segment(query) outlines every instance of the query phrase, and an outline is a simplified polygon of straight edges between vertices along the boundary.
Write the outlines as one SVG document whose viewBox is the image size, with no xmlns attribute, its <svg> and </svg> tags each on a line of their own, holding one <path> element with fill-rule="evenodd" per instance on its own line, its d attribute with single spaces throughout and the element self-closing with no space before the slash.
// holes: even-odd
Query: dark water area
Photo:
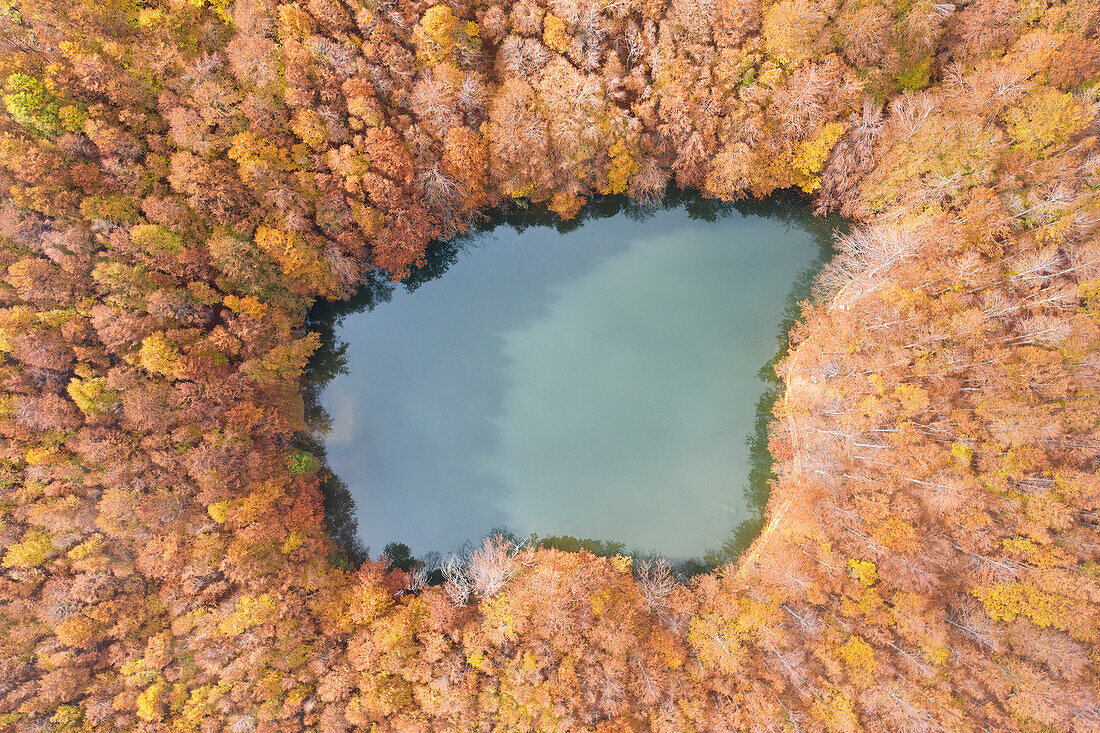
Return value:
<svg viewBox="0 0 1100 733">
<path fill-rule="evenodd" d="M 711 566 L 733 558 L 759 531 L 771 473 L 766 431 L 779 387 L 771 366 L 785 349 L 785 337 L 816 274 L 829 256 L 839 219 L 813 217 L 803 199 L 789 194 L 732 206 L 676 191 L 654 207 L 615 197 L 597 200 L 568 223 L 540 210 L 499 213 L 472 233 L 432 247 L 427 264 L 401 284 L 374 277 L 351 301 L 315 305 L 307 325 L 323 334 L 323 345 L 311 362 L 305 388 L 315 452 L 323 453 L 332 476 L 326 486 L 326 517 L 337 541 L 353 556 L 399 541 L 418 554 L 449 551 L 501 528 L 557 546 L 699 559 Z"/>
</svg>

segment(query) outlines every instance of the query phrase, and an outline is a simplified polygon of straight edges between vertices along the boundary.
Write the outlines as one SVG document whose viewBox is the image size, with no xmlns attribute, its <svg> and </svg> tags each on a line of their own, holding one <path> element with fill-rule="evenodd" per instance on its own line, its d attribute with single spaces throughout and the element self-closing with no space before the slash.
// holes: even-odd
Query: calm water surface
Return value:
<svg viewBox="0 0 1100 733">
<path fill-rule="evenodd" d="M 719 545 L 747 515 L 744 496 L 750 461 L 748 444 L 762 392 L 761 369 L 776 356 L 779 327 L 793 294 L 821 264 L 823 225 L 804 213 L 765 217 L 766 208 L 716 208 L 688 199 L 640 217 L 637 209 L 598 219 L 598 213 L 564 234 L 551 226 L 501 225 L 443 248 L 432 265 L 405 284 L 371 293 L 370 308 L 332 320 L 342 373 L 330 379 L 319 398 L 329 423 L 324 439 L 329 464 L 354 497 L 360 539 L 376 551 L 389 541 L 407 542 L 415 553 L 447 550 L 500 526 L 521 533 L 599 538 L 683 559 Z"/>
</svg>

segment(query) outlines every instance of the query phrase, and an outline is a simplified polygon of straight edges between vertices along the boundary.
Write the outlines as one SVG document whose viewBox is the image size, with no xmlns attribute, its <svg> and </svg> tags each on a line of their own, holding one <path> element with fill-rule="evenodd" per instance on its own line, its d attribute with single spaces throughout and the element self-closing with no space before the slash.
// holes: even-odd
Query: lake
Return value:
<svg viewBox="0 0 1100 733">
<path fill-rule="evenodd" d="M 477 233 L 437 246 L 427 266 L 402 284 L 373 283 L 353 303 L 317 306 L 310 322 L 326 335 L 311 394 L 330 469 L 342 480 L 355 504 L 359 538 L 376 552 L 391 540 L 408 544 L 415 553 L 444 552 L 502 526 L 518 534 L 561 535 L 621 542 L 628 548 L 687 559 L 719 546 L 763 505 L 747 501 L 752 464 L 775 388 L 766 379 L 798 299 L 807 297 L 809 281 L 823 264 L 836 223 L 812 217 L 797 198 L 787 197 L 751 205 L 719 205 L 688 194 L 674 194 L 659 207 L 642 207 L 613 198 L 588 207 L 579 221 L 549 226 L 543 213 L 515 214 L 489 222 Z"/>
</svg>

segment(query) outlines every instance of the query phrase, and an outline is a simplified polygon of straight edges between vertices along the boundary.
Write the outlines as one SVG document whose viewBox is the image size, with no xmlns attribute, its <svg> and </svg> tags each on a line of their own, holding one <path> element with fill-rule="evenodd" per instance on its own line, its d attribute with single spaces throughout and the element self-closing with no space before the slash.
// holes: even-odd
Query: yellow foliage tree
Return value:
<svg viewBox="0 0 1100 733">
<path fill-rule="evenodd" d="M 861 730 L 858 716 L 855 711 L 854 703 L 849 697 L 839 694 L 833 694 L 826 698 L 822 698 L 815 703 L 811 709 L 811 716 L 820 722 L 829 733 L 852 733 Z"/>
<path fill-rule="evenodd" d="M 919 546 L 919 539 L 915 528 L 909 523 L 899 517 L 891 517 L 875 526 L 872 532 L 872 537 L 893 552 L 904 553 L 914 552 Z"/>
<path fill-rule="evenodd" d="M 295 113 L 290 126 L 292 131 L 307 145 L 314 150 L 323 150 L 327 145 L 327 140 L 325 126 L 319 115 L 315 110 L 307 108 L 299 108 Z M 255 163 L 247 157 L 247 152 L 242 149 L 238 149 L 238 153 L 246 162 Z"/>
<path fill-rule="evenodd" d="M 1087 106 L 1072 95 L 1045 86 L 1040 91 L 1029 96 L 1017 107 L 1010 110 L 1005 116 L 1007 128 L 1016 146 L 1037 157 L 1046 157 L 1054 147 L 1069 140 L 1081 132 L 1094 116 Z"/>
<path fill-rule="evenodd" d="M 567 30 L 565 21 L 552 13 L 548 11 L 544 18 L 543 25 L 543 39 L 547 46 L 559 53 L 565 53 L 572 39 Z"/>
<path fill-rule="evenodd" d="M 158 678 L 155 682 L 145 689 L 137 698 L 137 713 L 140 718 L 148 722 L 157 722 L 163 717 L 168 686 L 164 679 Z"/>
<path fill-rule="evenodd" d="M 109 566 L 110 560 L 105 553 L 105 540 L 103 535 L 96 533 L 67 552 L 67 556 L 74 569 L 86 572 L 96 572 L 105 570 Z"/>
<path fill-rule="evenodd" d="M 816 135 L 802 142 L 793 161 L 792 166 L 799 175 L 794 181 L 806 193 L 812 192 L 821 187 L 821 180 L 820 175 L 830 152 L 843 134 L 845 129 L 843 124 L 836 122 L 829 122 Z"/>
<path fill-rule="evenodd" d="M 312 16 L 297 4 L 291 3 L 279 4 L 279 36 L 284 39 L 291 38 L 295 39 L 307 36 L 314 32 L 315 26 Z"/>
<path fill-rule="evenodd" d="M 117 402 L 117 393 L 108 386 L 106 378 L 100 377 L 93 377 L 82 379 L 74 377 L 67 387 L 67 392 L 76 405 L 87 415 L 100 414 Z"/>
<path fill-rule="evenodd" d="M 222 634 L 233 636 L 259 625 L 272 623 L 278 618 L 279 611 L 273 595 L 265 593 L 257 596 L 244 596 L 238 602 L 235 610 L 220 622 L 218 628 Z"/>
<path fill-rule="evenodd" d="M 29 568 L 39 566 L 54 552 L 55 548 L 48 533 L 40 529 L 33 529 L 26 532 L 18 543 L 10 546 L 4 556 L 2 563 L 4 567 L 12 567 Z"/>
<path fill-rule="evenodd" d="M 207 513 L 214 521 L 220 524 L 225 523 L 228 517 L 228 512 L 231 502 L 226 500 L 213 503 L 207 506 Z"/>
<path fill-rule="evenodd" d="M 625 140 L 620 138 L 615 140 L 610 147 L 609 152 L 611 163 L 606 184 L 602 187 L 600 192 L 605 195 L 612 194 L 622 194 L 627 190 L 630 177 L 634 175 L 640 168 L 640 163 L 632 154 L 630 149 Z"/>
<path fill-rule="evenodd" d="M 131 227 L 130 236 L 132 241 L 150 255 L 172 254 L 180 251 L 183 246 L 181 237 L 161 226 L 153 224 L 142 224 Z"/>
<path fill-rule="evenodd" d="M 877 569 L 874 562 L 851 559 L 848 562 L 848 567 L 854 577 L 863 585 L 868 587 L 877 582 Z"/>
<path fill-rule="evenodd" d="M 449 6 L 441 3 L 430 7 L 423 15 L 418 25 L 414 30 L 414 40 L 417 46 L 419 56 L 431 64 L 439 63 L 447 58 L 454 52 L 454 36 L 458 26 L 458 21 Z"/>
<path fill-rule="evenodd" d="M 1010 622 L 1022 615 L 1043 628 L 1052 626 L 1065 630 L 1069 625 L 1070 606 L 1061 597 L 1042 591 L 1032 583 L 1026 582 L 999 583 L 991 587 L 973 591 L 974 595 L 982 602 L 988 615 L 994 620 Z"/>
<path fill-rule="evenodd" d="M 872 681 L 876 665 L 873 648 L 863 638 L 853 634 L 845 643 L 837 649 L 853 682 L 857 684 L 868 684 Z"/>
<path fill-rule="evenodd" d="M 143 368 L 153 373 L 162 375 L 170 378 L 174 376 L 176 364 L 181 355 L 178 347 L 169 340 L 163 331 L 159 331 L 143 339 L 139 354 L 140 362 Z"/>
<path fill-rule="evenodd" d="M 277 346 L 262 357 L 247 366 L 245 370 L 249 377 L 258 382 L 294 382 L 300 375 L 309 357 L 320 345 L 320 335 L 314 331 L 303 337 Z"/>
<path fill-rule="evenodd" d="M 289 159 L 288 152 L 250 131 L 245 131 L 234 136 L 227 156 L 236 162 L 241 179 L 252 188 L 258 188 L 266 181 L 273 180 L 276 174 L 293 169 L 294 165 Z M 294 122 L 299 126 L 293 130 L 312 147 L 314 142 L 321 146 L 325 142 L 324 131 L 319 118 L 296 117 Z"/>
<path fill-rule="evenodd" d="M 785 66 L 795 66 L 812 59 L 827 49 L 830 40 L 824 32 L 827 16 L 813 3 L 808 0 L 782 0 L 770 7 L 765 15 L 763 29 L 766 48 L 770 56 Z"/>
<path fill-rule="evenodd" d="M 460 22 L 448 5 L 441 3 L 428 8 L 414 29 L 413 38 L 417 48 L 417 56 L 425 64 L 432 65 L 455 60 L 456 52 L 463 49 L 472 51 L 480 46 L 480 30 L 476 22 Z"/>
<path fill-rule="evenodd" d="M 919 386 L 907 384 L 900 384 L 895 389 L 895 394 L 904 410 L 908 413 L 915 412 L 929 408 L 930 403 L 930 399 L 926 390 Z"/>
<path fill-rule="evenodd" d="M 96 633 L 98 626 L 95 621 L 81 614 L 72 614 L 64 619 L 54 627 L 54 632 L 58 640 L 63 644 L 76 648 L 87 648 L 95 644 L 98 639 Z"/>
<path fill-rule="evenodd" d="M 237 313 L 256 320 L 262 320 L 267 313 L 268 305 L 254 297 L 250 296 L 239 297 L 234 295 L 226 295 L 223 301 L 224 305 Z"/>
<path fill-rule="evenodd" d="M 292 291 L 302 295 L 330 295 L 334 293 L 335 277 L 329 264 L 316 248 L 297 232 L 261 226 L 256 230 L 255 243 L 278 263 L 284 275 L 288 276 L 293 284 Z"/>
</svg>

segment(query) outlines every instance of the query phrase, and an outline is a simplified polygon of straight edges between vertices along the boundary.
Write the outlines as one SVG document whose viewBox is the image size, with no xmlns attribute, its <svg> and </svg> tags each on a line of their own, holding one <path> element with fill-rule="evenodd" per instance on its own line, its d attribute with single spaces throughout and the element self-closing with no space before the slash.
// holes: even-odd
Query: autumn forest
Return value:
<svg viewBox="0 0 1100 733">
<path fill-rule="evenodd" d="M 0 0 L 0 730 L 25 731 L 641 731 L 1100 731 L 1100 4 L 1088 0 L 408 0 Z M 346 300 L 379 275 L 401 280 L 426 262 L 430 244 L 463 234 L 500 206 L 544 207 L 566 221 L 599 196 L 655 202 L 674 188 L 730 203 L 792 189 L 819 212 L 851 220 L 789 334 L 766 438 L 774 473 L 759 536 L 728 564 L 688 578 L 651 559 L 513 544 L 493 537 L 431 578 L 414 562 L 349 556 L 322 498 L 329 477 L 308 427 L 302 372 L 322 341 L 306 317 L 317 302 Z"/>
</svg>

